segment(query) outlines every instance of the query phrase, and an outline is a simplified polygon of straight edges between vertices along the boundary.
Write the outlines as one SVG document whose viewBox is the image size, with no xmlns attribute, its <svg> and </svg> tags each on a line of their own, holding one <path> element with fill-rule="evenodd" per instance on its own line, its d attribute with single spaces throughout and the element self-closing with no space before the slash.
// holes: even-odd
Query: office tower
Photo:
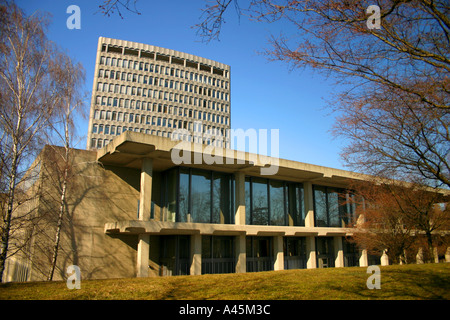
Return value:
<svg viewBox="0 0 450 320">
<path fill-rule="evenodd" d="M 221 63 L 185 53 L 145 44 L 99 37 L 89 121 L 87 149 L 101 148 L 106 145 L 116 136 L 127 130 L 170 138 L 177 131 L 177 138 L 182 138 L 188 141 L 211 144 L 225 147 L 230 145 L 226 130 L 230 128 L 230 66 Z M 188 130 L 180 133 L 180 129 Z M 211 138 L 212 133 L 217 139 Z"/>
</svg>

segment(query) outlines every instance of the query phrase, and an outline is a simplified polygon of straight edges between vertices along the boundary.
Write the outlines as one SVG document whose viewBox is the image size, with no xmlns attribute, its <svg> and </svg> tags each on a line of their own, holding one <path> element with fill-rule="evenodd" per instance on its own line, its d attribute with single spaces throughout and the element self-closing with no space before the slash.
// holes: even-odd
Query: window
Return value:
<svg viewBox="0 0 450 320">
<path fill-rule="evenodd" d="M 292 226 L 304 226 L 303 189 L 301 184 L 276 180 L 251 177 L 246 177 L 245 186 L 246 223 L 247 225 L 269 225 Z"/>
<path fill-rule="evenodd" d="M 349 220 L 353 218 L 354 213 L 354 209 L 348 200 L 352 195 L 342 189 L 313 185 L 314 195 L 315 227 L 344 227 Z"/>
<path fill-rule="evenodd" d="M 165 185 L 162 190 L 166 190 L 164 197 L 166 197 L 165 204 L 165 216 L 169 221 L 184 222 L 209 223 L 215 223 L 228 224 L 233 223 L 233 196 L 232 175 L 228 174 L 197 169 L 179 168 L 175 168 L 165 172 Z M 176 198 L 177 206 L 173 205 Z M 174 211 L 176 211 L 176 215 L 174 217 Z M 175 173 L 176 179 L 173 177 Z"/>
<path fill-rule="evenodd" d="M 254 178 L 252 181 L 252 197 L 251 224 L 260 225 L 269 225 L 268 212 L 268 204 L 267 185 L 267 181 L 262 179 Z"/>
<path fill-rule="evenodd" d="M 210 172 L 202 171 L 192 170 L 191 177 L 192 181 L 191 184 L 191 204 L 192 220 L 196 222 L 205 223 L 210 222 L 211 218 L 211 176 Z"/>
<path fill-rule="evenodd" d="M 270 210 L 270 225 L 286 225 L 285 220 L 285 211 L 284 190 L 283 181 L 272 180 L 269 182 Z"/>
</svg>

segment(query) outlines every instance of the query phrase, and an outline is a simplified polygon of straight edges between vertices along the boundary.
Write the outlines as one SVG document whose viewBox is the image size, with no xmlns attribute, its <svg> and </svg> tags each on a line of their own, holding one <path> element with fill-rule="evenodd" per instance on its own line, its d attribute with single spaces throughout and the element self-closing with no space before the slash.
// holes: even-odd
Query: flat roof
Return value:
<svg viewBox="0 0 450 320">
<path fill-rule="evenodd" d="M 346 187 L 351 180 L 367 180 L 374 177 L 349 171 L 271 157 L 263 156 L 252 153 L 229 149 L 209 146 L 204 144 L 182 141 L 174 141 L 170 138 L 163 137 L 141 133 L 126 131 L 112 140 L 109 144 L 102 148 L 97 150 L 97 160 L 105 165 L 131 168 L 141 170 L 142 158 L 153 158 L 153 171 L 163 171 L 178 166 L 197 168 L 230 173 L 243 172 L 247 175 L 296 182 L 303 182 L 310 181 L 316 184 L 340 187 Z M 172 153 L 182 156 L 184 160 L 181 164 L 172 161 Z M 269 175 L 263 174 L 263 168 L 268 170 L 272 165 L 277 174 Z M 183 151 L 191 151 L 188 157 Z"/>
<path fill-rule="evenodd" d="M 229 65 L 213 60 L 205 58 L 191 54 L 179 51 L 152 45 L 136 42 L 125 40 L 116 39 L 107 37 L 99 37 L 98 42 L 104 44 L 109 44 L 115 46 L 120 46 L 126 48 L 130 48 L 148 51 L 163 54 L 169 56 L 173 56 L 191 61 L 194 61 L 213 66 L 214 67 L 229 71 L 230 71 L 231 67 Z"/>
</svg>

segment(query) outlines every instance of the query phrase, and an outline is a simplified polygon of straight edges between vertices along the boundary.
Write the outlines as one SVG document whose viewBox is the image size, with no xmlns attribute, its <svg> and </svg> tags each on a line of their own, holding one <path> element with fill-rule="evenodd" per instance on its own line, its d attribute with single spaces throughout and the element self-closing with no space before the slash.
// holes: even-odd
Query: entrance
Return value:
<svg viewBox="0 0 450 320">
<path fill-rule="evenodd" d="M 160 276 L 185 275 L 190 275 L 190 236 L 184 236 L 175 235 L 171 236 L 160 236 Z"/>
</svg>

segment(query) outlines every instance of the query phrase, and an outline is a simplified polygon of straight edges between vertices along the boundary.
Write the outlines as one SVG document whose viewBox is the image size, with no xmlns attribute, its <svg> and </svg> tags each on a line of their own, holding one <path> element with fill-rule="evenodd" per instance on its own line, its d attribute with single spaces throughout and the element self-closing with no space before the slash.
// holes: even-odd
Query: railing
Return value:
<svg viewBox="0 0 450 320">
<path fill-rule="evenodd" d="M 213 258 L 211 259 L 202 259 L 202 274 L 208 274 L 229 273 L 234 273 L 235 271 L 235 260 L 232 258 Z"/>
<path fill-rule="evenodd" d="M 252 272 L 269 271 L 273 270 L 274 264 L 274 260 L 270 257 L 264 257 L 248 258 L 247 256 L 247 262 L 246 264 L 247 268 L 247 272 Z"/>
<path fill-rule="evenodd" d="M 160 260 L 160 276 L 184 275 L 189 275 L 190 273 L 190 260 L 188 259 L 178 259 L 176 260 L 172 258 L 165 258 Z"/>
<path fill-rule="evenodd" d="M 344 266 L 347 267 L 359 266 L 359 257 L 355 254 L 344 254 Z"/>
<path fill-rule="evenodd" d="M 285 256 L 284 259 L 284 266 L 285 270 L 292 269 L 305 269 L 306 267 L 306 257 L 302 256 L 288 256 L 290 257 Z"/>
</svg>

